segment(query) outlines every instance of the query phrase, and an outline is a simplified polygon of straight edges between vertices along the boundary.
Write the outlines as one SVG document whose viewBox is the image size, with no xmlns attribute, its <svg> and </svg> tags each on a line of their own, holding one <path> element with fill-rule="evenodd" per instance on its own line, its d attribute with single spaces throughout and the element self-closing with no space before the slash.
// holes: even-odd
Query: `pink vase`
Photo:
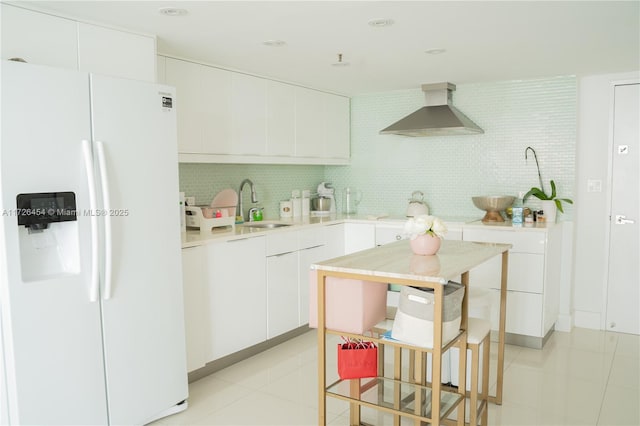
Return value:
<svg viewBox="0 0 640 426">
<path fill-rule="evenodd" d="M 415 255 L 432 255 L 436 254 L 440 247 L 441 243 L 441 239 L 437 237 L 431 236 L 427 234 L 423 234 L 425 235 L 420 235 L 414 239 L 410 240 L 410 245 Z"/>
</svg>

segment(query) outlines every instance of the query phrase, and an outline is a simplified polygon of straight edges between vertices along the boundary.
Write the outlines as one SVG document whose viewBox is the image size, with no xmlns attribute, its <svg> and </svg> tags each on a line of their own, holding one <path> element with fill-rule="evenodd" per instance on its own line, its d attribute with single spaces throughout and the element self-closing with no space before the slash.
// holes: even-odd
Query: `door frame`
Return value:
<svg viewBox="0 0 640 426">
<path fill-rule="evenodd" d="M 616 86 L 640 84 L 640 79 L 626 79 L 624 80 L 618 80 L 610 82 L 609 93 L 610 93 L 609 102 L 609 117 L 608 140 L 607 174 L 606 179 L 606 190 L 607 208 L 608 214 L 604 221 L 605 231 L 605 250 L 604 255 L 605 267 L 603 271 L 602 302 L 601 306 L 600 329 L 606 331 L 607 327 L 609 279 L 610 252 L 611 244 L 610 240 L 611 236 L 611 224 L 613 212 L 612 209 L 613 197 L 612 193 L 613 173 L 613 163 L 614 157 L 613 153 L 614 143 L 614 124 L 615 102 L 615 90 Z"/>
</svg>

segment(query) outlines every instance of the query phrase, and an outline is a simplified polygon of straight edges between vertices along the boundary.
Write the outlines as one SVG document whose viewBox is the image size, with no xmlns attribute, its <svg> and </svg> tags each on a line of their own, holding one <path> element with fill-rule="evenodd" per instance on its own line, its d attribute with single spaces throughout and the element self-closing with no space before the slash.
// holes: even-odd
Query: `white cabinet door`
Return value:
<svg viewBox="0 0 640 426">
<path fill-rule="evenodd" d="M 325 136 L 325 151 L 324 156 L 327 158 L 349 159 L 350 155 L 350 99 L 346 97 L 338 96 L 330 94 L 324 94 Z"/>
<path fill-rule="evenodd" d="M 523 292 L 508 292 L 507 297 L 506 326 L 506 332 L 516 334 L 539 337 L 545 337 L 542 329 L 543 303 L 543 295 Z M 492 327 L 495 331 L 498 329 L 497 315 L 494 315 Z"/>
<path fill-rule="evenodd" d="M 207 273 L 209 281 L 209 321 L 211 333 L 211 345 L 208 352 L 211 361 L 241 350 L 266 340 L 267 331 L 266 326 L 266 254 L 264 236 L 245 239 L 209 244 L 207 255 Z"/>
<path fill-rule="evenodd" d="M 323 94 L 317 91 L 299 87 L 295 87 L 296 103 L 295 127 L 296 137 L 296 146 L 295 153 L 296 157 L 313 157 L 320 158 L 324 156 L 324 117 Z"/>
<path fill-rule="evenodd" d="M 2 13 L 1 38 L 1 54 L 2 60 L 17 57 L 21 58 L 30 63 L 72 69 L 78 69 L 78 58 L 77 25 L 75 21 L 27 10 L 2 3 L 1 8 Z"/>
<path fill-rule="evenodd" d="M 324 227 L 316 227 L 314 228 L 299 230 L 299 265 L 298 282 L 299 286 L 298 291 L 299 297 L 298 301 L 299 311 L 299 318 L 298 325 L 301 326 L 309 322 L 309 283 L 310 265 L 326 259 L 326 235 Z M 342 237 L 338 239 L 342 242 Z"/>
<path fill-rule="evenodd" d="M 232 73 L 231 109 L 232 137 L 231 153 L 242 155 L 266 155 L 267 118 L 267 85 L 265 79 L 238 73 Z"/>
<path fill-rule="evenodd" d="M 375 224 L 355 223 L 344 223 L 345 237 L 345 254 L 350 254 L 359 251 L 375 247 Z"/>
<path fill-rule="evenodd" d="M 272 338 L 294 329 L 298 326 L 298 318 L 299 314 L 298 305 L 298 252 L 295 251 L 271 256 L 267 258 L 267 285 L 268 289 L 267 298 L 267 325 L 268 327 L 267 338 Z"/>
<path fill-rule="evenodd" d="M 326 259 L 329 259 L 345 255 L 345 224 L 333 224 L 324 226 L 323 229 L 325 236 L 325 251 L 324 255 Z"/>
<path fill-rule="evenodd" d="M 290 157 L 295 154 L 295 93 L 294 86 L 273 81 L 267 81 L 267 155 L 276 156 L 285 156 Z"/>
<path fill-rule="evenodd" d="M 166 83 L 176 87 L 176 99 L 178 119 L 178 152 L 184 153 L 200 154 L 204 153 L 217 154 L 230 154 L 232 145 L 231 136 L 231 97 L 232 89 L 231 72 L 171 58 L 166 58 L 165 74 Z"/>
<path fill-rule="evenodd" d="M 314 90 L 297 87 L 295 91 L 296 97 L 295 117 L 296 145 L 295 156 L 300 157 L 309 157 L 333 159 L 348 159 L 350 155 L 350 147 L 349 143 L 350 135 L 350 108 L 349 98 L 330 94 Z"/>
<path fill-rule="evenodd" d="M 78 23 L 78 65 L 80 70 L 88 72 L 138 80 L 156 82 L 156 58 L 155 39 L 152 37 L 135 34 L 83 23 Z"/>
<path fill-rule="evenodd" d="M 211 335 L 208 329 L 207 313 L 208 309 L 207 301 L 207 283 L 205 263 L 205 246 L 182 248 L 182 262 L 185 314 L 186 349 L 187 353 L 187 368 L 189 372 L 204 366 L 207 361 L 206 352 L 210 344 L 209 340 Z"/>
<path fill-rule="evenodd" d="M 204 106 L 202 101 L 201 86 L 200 81 L 202 77 L 198 66 L 189 62 L 174 59 L 170 58 L 166 58 L 165 71 L 165 83 L 176 87 L 176 107 L 177 119 L 178 151 L 182 153 L 199 153 L 203 152 L 203 129 L 202 125 L 204 110 Z"/>
<path fill-rule="evenodd" d="M 195 64 L 191 64 L 197 67 L 201 76 L 201 90 L 199 100 L 199 104 L 202 108 L 199 118 L 199 125 L 203 133 L 203 148 L 202 152 L 216 154 L 228 154 L 232 152 L 232 133 L 231 129 L 232 115 L 231 111 L 232 87 L 232 73 L 225 70 Z"/>
</svg>

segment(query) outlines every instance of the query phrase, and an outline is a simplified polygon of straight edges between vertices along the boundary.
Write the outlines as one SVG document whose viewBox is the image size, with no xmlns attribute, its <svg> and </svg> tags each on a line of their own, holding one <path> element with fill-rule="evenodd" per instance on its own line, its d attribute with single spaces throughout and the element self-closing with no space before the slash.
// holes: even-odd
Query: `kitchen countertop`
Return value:
<svg viewBox="0 0 640 426">
<path fill-rule="evenodd" d="M 218 241 L 228 241 L 263 235 L 270 233 L 295 231 L 312 227 L 343 223 L 359 223 L 399 225 L 404 224 L 406 217 L 399 217 L 375 215 L 348 215 L 337 214 L 329 216 L 296 218 L 284 218 L 272 220 L 266 220 L 256 223 L 286 223 L 292 226 L 276 228 L 252 228 L 246 225 L 251 223 L 235 224 L 235 228 L 215 228 L 209 233 L 201 234 L 197 229 L 190 229 L 182 233 L 182 248 L 192 247 Z M 439 216 L 449 228 L 460 227 L 480 229 L 485 228 L 508 231 L 516 230 L 524 231 L 545 229 L 549 226 L 535 223 L 529 226 L 513 227 L 510 221 L 499 223 L 485 224 L 477 217 Z"/>
</svg>

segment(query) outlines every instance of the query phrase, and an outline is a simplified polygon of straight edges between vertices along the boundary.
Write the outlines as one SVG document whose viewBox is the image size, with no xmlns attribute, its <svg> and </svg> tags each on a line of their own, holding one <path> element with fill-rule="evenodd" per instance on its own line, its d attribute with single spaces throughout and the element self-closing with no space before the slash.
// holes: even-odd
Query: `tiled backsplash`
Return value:
<svg viewBox="0 0 640 426">
<path fill-rule="evenodd" d="M 314 192 L 319 182 L 323 180 L 324 166 L 270 165 L 206 164 L 191 164 L 183 163 L 179 165 L 180 188 L 188 196 L 195 196 L 197 205 L 209 205 L 214 196 L 220 191 L 226 188 L 231 188 L 237 191 L 242 180 L 248 177 L 254 184 L 258 199 L 258 206 L 264 207 L 265 219 L 278 219 L 279 201 L 290 198 L 292 189 L 309 189 Z M 249 186 L 244 188 L 244 205 L 245 209 L 251 206 Z"/>
<path fill-rule="evenodd" d="M 539 184 L 535 161 L 530 152 L 525 162 L 525 150 L 529 145 L 536 150 L 546 191 L 550 191 L 549 180 L 554 179 L 562 197 L 572 198 L 575 172 L 575 156 L 577 93 L 575 77 L 558 77 L 547 79 L 459 85 L 453 95 L 453 104 L 484 130 L 485 134 L 471 135 L 415 138 L 391 135 L 378 135 L 380 130 L 424 105 L 424 95 L 421 89 L 355 96 L 352 100 L 351 166 L 347 167 L 328 166 L 325 170 L 325 180 L 336 182 L 336 187 L 352 186 L 362 190 L 365 194 L 359 210 L 365 213 L 388 213 L 394 215 L 404 215 L 412 190 L 423 191 L 432 214 L 447 216 L 483 216 L 482 212 L 473 205 L 470 197 L 478 195 L 515 195 Z M 572 211 L 570 205 L 560 219 L 569 219 Z M 531 198 L 526 204 L 538 207 L 537 199 Z"/>
<path fill-rule="evenodd" d="M 256 185 L 260 205 L 265 207 L 265 218 L 277 218 L 279 200 L 289 199 L 291 189 L 315 189 L 322 180 L 334 183 L 339 201 L 342 188 L 353 187 L 362 191 L 364 196 L 359 208 L 359 213 L 404 215 L 411 192 L 421 190 L 433 214 L 444 216 L 483 216 L 482 212 L 473 206 L 471 197 L 477 195 L 517 194 L 539 184 L 535 161 L 530 152 L 525 162 L 525 150 L 529 145 L 536 150 L 545 189 L 549 191 L 549 180 L 554 180 L 562 197 L 573 198 L 575 174 L 575 157 L 577 102 L 577 86 L 575 76 L 566 76 L 546 79 L 458 85 L 453 95 L 453 103 L 486 132 L 480 135 L 411 138 L 392 135 L 378 135 L 380 130 L 424 105 L 424 95 L 421 89 L 362 95 L 352 98 L 351 166 L 309 166 L 180 164 L 180 190 L 196 197 L 198 204 L 208 204 L 217 192 L 228 187 L 236 190 L 243 178 L 250 178 Z M 560 220 L 571 220 L 572 207 L 568 205 Z M 540 206 L 534 197 L 526 202 L 533 207 Z M 245 193 L 245 206 L 249 199 Z"/>
</svg>

